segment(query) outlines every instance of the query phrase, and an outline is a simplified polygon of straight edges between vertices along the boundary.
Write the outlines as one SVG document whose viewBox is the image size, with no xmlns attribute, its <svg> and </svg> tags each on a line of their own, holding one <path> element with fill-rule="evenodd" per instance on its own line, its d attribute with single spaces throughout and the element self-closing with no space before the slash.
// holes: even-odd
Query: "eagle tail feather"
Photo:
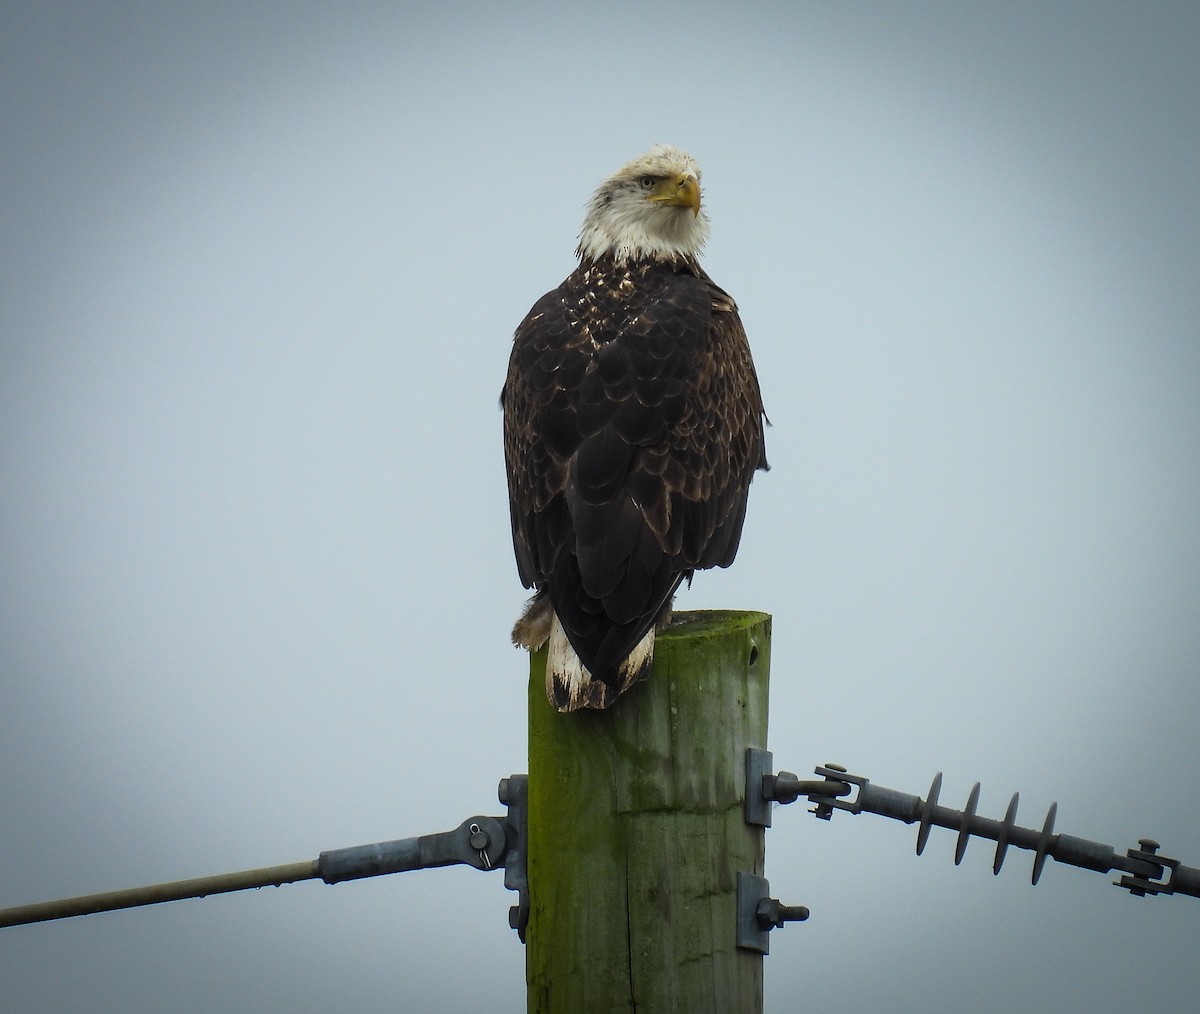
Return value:
<svg viewBox="0 0 1200 1014">
<path fill-rule="evenodd" d="M 608 682 L 595 678 L 578 657 L 558 618 L 554 614 L 549 634 L 546 673 L 546 692 L 551 703 L 562 713 L 583 708 L 606 709 L 612 706 L 620 696 L 649 674 L 653 657 L 655 627 L 651 627 L 643 638 L 617 667 L 614 680 Z"/>
</svg>

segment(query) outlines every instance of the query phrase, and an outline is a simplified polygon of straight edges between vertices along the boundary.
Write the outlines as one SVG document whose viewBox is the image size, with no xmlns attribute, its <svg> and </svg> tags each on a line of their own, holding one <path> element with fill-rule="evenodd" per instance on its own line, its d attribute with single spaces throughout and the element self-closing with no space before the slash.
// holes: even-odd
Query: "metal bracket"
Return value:
<svg viewBox="0 0 1200 1014">
<path fill-rule="evenodd" d="M 739 870 L 737 874 L 737 915 L 736 946 L 742 949 L 754 951 L 764 955 L 769 954 L 769 934 L 771 929 L 781 927 L 788 921 L 806 921 L 810 914 L 808 908 L 803 906 L 786 906 L 769 896 L 770 886 L 766 878 Z"/>
<path fill-rule="evenodd" d="M 773 797 L 765 794 L 764 787 L 767 778 L 773 778 L 773 755 L 771 751 L 755 748 L 747 748 L 745 754 L 745 771 L 746 777 L 744 801 L 744 819 L 747 824 L 763 827 L 772 827 L 771 801 Z"/>
<path fill-rule="evenodd" d="M 772 773 L 773 755 L 769 750 L 748 747 L 745 754 L 746 776 L 744 811 L 746 823 L 768 828 L 772 825 L 771 802 L 789 804 L 804 795 L 816 804 L 815 814 L 822 819 L 829 819 L 833 807 L 859 812 L 859 804 L 839 798 L 852 792 L 852 785 L 864 786 L 867 780 L 845 774 L 845 769 L 835 765 L 815 769 L 816 773 L 823 776 L 821 780 L 802 780 L 790 772 Z"/>
<path fill-rule="evenodd" d="M 514 774 L 500 781 L 498 791 L 499 801 L 508 808 L 506 828 L 508 848 L 505 854 L 505 888 L 518 892 L 518 904 L 509 908 L 509 926 L 518 932 L 520 940 L 524 943 L 530 908 L 527 869 L 528 776 L 524 774 Z"/>
</svg>

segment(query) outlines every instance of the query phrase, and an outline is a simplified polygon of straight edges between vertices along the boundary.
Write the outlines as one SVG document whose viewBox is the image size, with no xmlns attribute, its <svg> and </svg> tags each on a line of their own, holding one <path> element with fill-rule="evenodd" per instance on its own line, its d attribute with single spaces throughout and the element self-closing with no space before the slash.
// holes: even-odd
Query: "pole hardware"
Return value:
<svg viewBox="0 0 1200 1014">
<path fill-rule="evenodd" d="M 508 807 L 507 816 L 472 816 L 451 831 L 321 852 L 316 860 L 256 869 L 4 909 L 0 909 L 0 928 L 103 912 L 319 878 L 328 884 L 407 871 L 460 864 L 484 871 L 505 868 L 505 886 L 519 893 L 520 903 L 510 915 L 510 924 L 522 934 L 529 913 L 525 861 L 526 819 L 526 774 L 512 775 L 501 782 L 501 799 Z"/>
<path fill-rule="evenodd" d="M 528 774 L 514 774 L 501 780 L 498 789 L 498 799 L 508 810 L 506 825 L 507 845 L 504 882 L 505 888 L 518 892 L 518 904 L 509 908 L 509 926 L 518 933 L 520 939 L 524 944 L 530 906 L 527 867 Z"/>
<path fill-rule="evenodd" d="M 1126 854 L 1130 860 L 1147 863 L 1160 869 L 1156 877 L 1167 876 L 1165 884 L 1160 880 L 1133 875 L 1122 876 L 1114 885 L 1128 889 L 1132 895 L 1140 897 L 1162 893 L 1169 894 L 1177 891 L 1200 896 L 1195 890 L 1189 890 L 1175 886 L 1176 881 L 1187 878 L 1187 874 L 1192 874 L 1191 880 L 1195 880 L 1195 871 L 1181 866 L 1178 860 L 1157 856 L 1159 843 L 1153 839 L 1143 838 L 1139 840 L 1140 849 L 1129 848 Z"/>
<path fill-rule="evenodd" d="M 321 852 L 317 862 L 316 874 L 327 884 L 388 874 L 460 864 L 483 870 L 490 870 L 502 866 L 507 844 L 502 818 L 475 816 L 465 820 L 456 828 L 446 832 Z"/>
<path fill-rule="evenodd" d="M 1034 852 L 1032 883 L 1038 884 L 1047 856 L 1057 862 L 1103 873 L 1118 869 L 1128 875 L 1113 883 L 1138 896 L 1178 893 L 1200 898 L 1200 869 L 1184 866 L 1179 861 L 1157 855 L 1158 843 L 1150 839 L 1139 839 L 1140 848 L 1130 849 L 1122 857 L 1108 844 L 1054 832 L 1058 804 L 1052 803 L 1040 829 L 1025 828 L 1015 824 L 1019 794 L 1014 792 L 1002 821 L 977 816 L 980 783 L 974 784 L 963 811 L 939 805 L 942 774 L 936 774 L 926 798 L 875 785 L 865 777 L 849 774 L 843 766 L 829 764 L 813 769 L 822 781 L 801 781 L 787 771 L 771 775 L 771 756 L 767 751 L 747 750 L 747 821 L 770 826 L 769 802 L 787 803 L 804 795 L 814 806 L 811 812 L 821 819 L 830 819 L 835 809 L 857 814 L 866 811 L 918 826 L 916 853 L 923 853 L 932 825 L 958 831 L 954 864 L 960 864 L 971 836 L 996 841 L 993 872 L 998 875 L 1010 845 Z"/>
<path fill-rule="evenodd" d="M 746 755 L 745 821 L 749 824 L 765 827 L 772 827 L 771 802 L 791 803 L 801 796 L 823 799 L 848 795 L 853 791 L 850 784 L 833 776 L 845 770 L 833 765 L 828 768 L 830 775 L 820 780 L 801 780 L 792 772 L 781 771 L 777 774 L 772 773 L 773 756 L 770 750 L 747 748 Z M 824 807 L 819 804 L 820 812 L 816 811 L 818 816 L 829 819 Z"/>
<path fill-rule="evenodd" d="M 737 875 L 737 932 L 736 943 L 739 948 L 754 951 L 764 955 L 769 954 L 769 930 L 783 927 L 786 922 L 807 920 L 810 913 L 807 907 L 782 905 L 778 900 L 769 896 L 770 888 L 766 878 L 740 870 Z"/>
</svg>

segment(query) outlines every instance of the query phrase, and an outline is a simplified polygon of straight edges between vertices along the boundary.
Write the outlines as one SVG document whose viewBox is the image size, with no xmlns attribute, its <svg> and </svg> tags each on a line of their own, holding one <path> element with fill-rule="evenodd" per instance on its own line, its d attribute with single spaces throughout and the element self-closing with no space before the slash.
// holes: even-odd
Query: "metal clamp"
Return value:
<svg viewBox="0 0 1200 1014">
<path fill-rule="evenodd" d="M 503 867 L 505 887 L 518 893 L 519 901 L 509 912 L 509 923 L 524 942 L 529 913 L 529 898 L 526 861 L 527 774 L 515 774 L 499 781 L 498 798 L 509 810 L 504 817 L 472 816 L 451 831 L 323 852 L 316 861 L 315 874 L 328 884 L 392 873 L 460 864 L 486 872 Z"/>
<path fill-rule="evenodd" d="M 451 831 L 320 852 L 317 864 L 317 874 L 327 884 L 394 873 L 459 864 L 469 865 L 481 870 L 495 869 L 503 865 L 507 844 L 502 818 L 475 816 L 468 819 Z"/>
<path fill-rule="evenodd" d="M 780 928 L 787 922 L 808 920 L 810 912 L 807 907 L 782 905 L 778 900 L 769 896 L 770 886 L 766 878 L 739 870 L 737 874 L 737 920 L 736 947 L 769 955 L 769 934 L 771 929 Z"/>
<path fill-rule="evenodd" d="M 1179 860 L 1156 855 L 1160 844 L 1153 839 L 1145 838 L 1139 840 L 1140 849 L 1128 849 L 1126 854 L 1129 859 L 1150 864 L 1158 869 L 1156 877 L 1166 877 L 1165 881 L 1146 876 L 1134 875 L 1125 875 L 1113 885 L 1128 889 L 1133 896 L 1144 897 L 1148 894 L 1153 895 L 1175 893 L 1181 867 Z"/>
<path fill-rule="evenodd" d="M 857 813 L 856 803 L 841 799 L 853 791 L 852 784 L 865 785 L 867 780 L 845 774 L 845 769 L 835 765 L 816 769 L 816 773 L 823 776 L 821 780 L 802 780 L 790 772 L 772 773 L 773 756 L 771 751 L 749 747 L 746 751 L 746 782 L 744 810 L 746 824 L 770 828 L 772 823 L 771 802 L 789 804 L 804 795 L 816 804 L 815 814 L 823 819 L 828 819 L 834 807 Z"/>
</svg>

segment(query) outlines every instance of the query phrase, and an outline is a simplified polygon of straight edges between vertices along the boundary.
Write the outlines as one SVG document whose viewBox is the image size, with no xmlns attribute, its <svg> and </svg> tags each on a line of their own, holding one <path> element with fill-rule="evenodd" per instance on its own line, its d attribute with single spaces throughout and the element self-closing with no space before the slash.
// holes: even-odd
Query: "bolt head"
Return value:
<svg viewBox="0 0 1200 1014">
<path fill-rule="evenodd" d="M 756 918 L 761 928 L 766 929 L 782 927 L 783 921 L 780 917 L 780 904 L 778 900 L 773 898 L 764 898 L 759 901 L 756 911 Z"/>
</svg>

